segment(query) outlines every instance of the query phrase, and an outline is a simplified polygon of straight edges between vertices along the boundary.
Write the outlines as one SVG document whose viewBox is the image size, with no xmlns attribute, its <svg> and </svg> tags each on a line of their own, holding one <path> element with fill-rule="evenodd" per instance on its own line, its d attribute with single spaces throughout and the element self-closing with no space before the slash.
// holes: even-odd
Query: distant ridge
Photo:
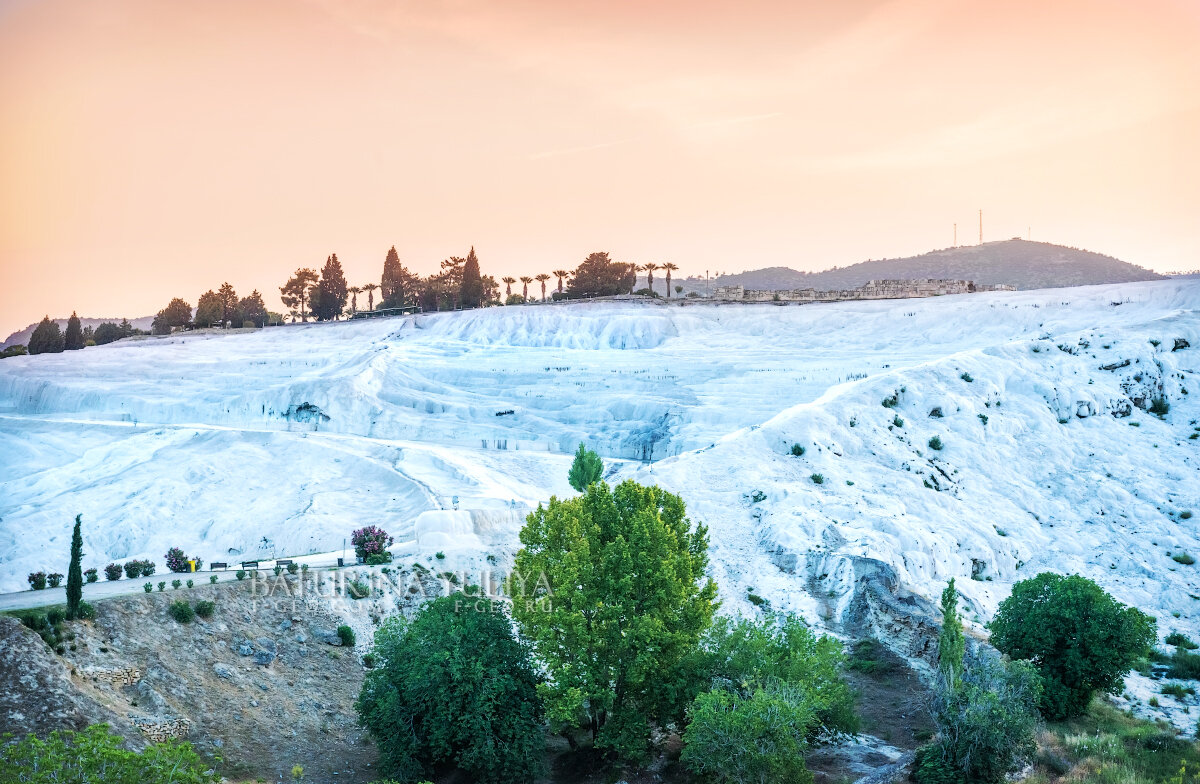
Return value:
<svg viewBox="0 0 1200 784">
<path fill-rule="evenodd" d="M 37 325 L 37 321 L 24 329 L 14 332 L 0 344 L 0 349 L 13 345 L 27 345 L 32 334 Z M 109 322 L 119 324 L 124 317 L 106 318 L 86 318 L 80 317 L 81 328 L 92 327 L 93 329 L 103 323 Z M 130 319 L 131 324 L 135 329 L 149 330 L 153 320 L 153 316 Z M 68 318 L 51 319 L 59 324 L 60 329 L 65 331 Z"/>
<path fill-rule="evenodd" d="M 771 267 L 714 278 L 709 285 L 741 285 L 751 289 L 777 289 L 814 288 L 821 290 L 855 288 L 877 279 L 964 279 L 983 284 L 1008 284 L 1020 290 L 1064 287 L 1165 279 L 1163 275 L 1103 254 L 1047 243 L 1013 239 L 933 251 L 914 257 L 868 261 L 814 273 L 801 272 L 787 267 Z M 680 282 L 687 291 L 704 292 L 704 281 L 693 278 Z"/>
</svg>

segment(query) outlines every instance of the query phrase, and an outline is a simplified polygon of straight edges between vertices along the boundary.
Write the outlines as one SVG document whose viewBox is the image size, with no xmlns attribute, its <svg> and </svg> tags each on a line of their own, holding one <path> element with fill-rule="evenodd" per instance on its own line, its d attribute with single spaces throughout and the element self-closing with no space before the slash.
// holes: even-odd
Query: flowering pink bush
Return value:
<svg viewBox="0 0 1200 784">
<path fill-rule="evenodd" d="M 165 556 L 167 566 L 170 571 L 180 573 L 189 571 L 189 560 L 195 561 L 196 571 L 200 569 L 203 561 L 197 557 L 190 558 L 179 548 L 170 548 Z M 146 577 L 153 573 L 153 572 L 145 574 Z"/>
<path fill-rule="evenodd" d="M 115 581 L 121 579 L 122 569 L 122 565 L 115 563 L 109 563 L 104 569 L 106 579 L 110 581 Z"/>
<path fill-rule="evenodd" d="M 356 552 L 356 556 L 365 560 L 372 556 L 387 556 L 386 549 L 395 541 L 387 532 L 376 526 L 372 525 L 357 530 L 352 533 L 351 540 Z"/>
<path fill-rule="evenodd" d="M 46 588 L 47 576 L 45 572 L 40 571 L 38 572 L 30 573 L 27 578 L 32 590 L 42 590 Z"/>
</svg>

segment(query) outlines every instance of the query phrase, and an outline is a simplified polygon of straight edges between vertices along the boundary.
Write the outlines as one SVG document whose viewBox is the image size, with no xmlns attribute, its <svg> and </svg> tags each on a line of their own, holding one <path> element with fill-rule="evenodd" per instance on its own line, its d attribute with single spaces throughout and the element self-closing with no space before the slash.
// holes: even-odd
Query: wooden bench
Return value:
<svg viewBox="0 0 1200 784">
<path fill-rule="evenodd" d="M 256 561 L 247 561 L 241 562 L 241 567 L 244 569 L 250 569 L 257 570 L 259 567 L 259 561 L 255 560 Z"/>
<path fill-rule="evenodd" d="M 287 566 L 293 564 L 293 559 L 276 559 L 275 564 L 281 566 Z"/>
<path fill-rule="evenodd" d="M 215 571 L 219 569 L 224 570 L 228 569 L 228 564 L 225 562 L 210 562 L 210 571 Z"/>
</svg>

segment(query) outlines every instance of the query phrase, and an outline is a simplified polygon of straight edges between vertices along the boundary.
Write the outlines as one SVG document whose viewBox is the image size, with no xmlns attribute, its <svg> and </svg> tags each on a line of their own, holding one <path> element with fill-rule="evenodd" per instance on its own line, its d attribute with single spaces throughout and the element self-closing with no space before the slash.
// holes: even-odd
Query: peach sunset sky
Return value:
<svg viewBox="0 0 1200 784">
<path fill-rule="evenodd" d="M 961 241 L 975 241 L 977 208 L 985 211 L 985 239 L 1025 236 L 1096 250 L 1160 270 L 1200 268 L 1200 3 L 1195 0 L 1094 0 L 750 2 L 382 1 L 370 0 L 0 0 L 0 337 L 43 316 L 142 316 L 230 280 L 241 295 L 257 287 L 277 310 L 278 288 L 298 266 L 318 267 L 331 251 L 340 255 L 351 283 L 377 282 L 388 246 L 420 274 L 475 245 L 485 273 L 520 275 L 573 267 L 591 250 L 609 250 L 618 260 L 676 262 L 684 275 L 781 265 L 811 270 L 949 246 L 954 221 Z"/>
</svg>

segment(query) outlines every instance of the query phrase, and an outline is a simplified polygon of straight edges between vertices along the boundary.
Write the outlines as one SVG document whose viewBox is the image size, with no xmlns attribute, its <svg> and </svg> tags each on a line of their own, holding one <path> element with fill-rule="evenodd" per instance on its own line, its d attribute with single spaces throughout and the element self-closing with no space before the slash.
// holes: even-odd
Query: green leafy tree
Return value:
<svg viewBox="0 0 1200 784">
<path fill-rule="evenodd" d="M 221 298 L 217 293 L 210 289 L 199 297 L 194 320 L 198 327 L 209 327 L 214 324 L 223 321 L 223 304 Z"/>
<path fill-rule="evenodd" d="M 236 313 L 239 300 L 233 286 L 228 282 L 224 282 L 217 291 L 217 296 L 220 303 L 221 309 L 220 321 L 223 323 L 235 320 Z M 233 326 L 241 326 L 240 322 L 235 322 Z"/>
<path fill-rule="evenodd" d="M 265 303 L 261 295 L 257 290 L 253 290 L 250 295 L 241 299 L 236 307 L 237 315 L 236 325 L 240 326 L 248 321 L 259 327 L 265 326 L 269 317 Z"/>
<path fill-rule="evenodd" d="M 586 448 L 585 444 L 580 443 L 569 471 L 568 476 L 569 483 L 578 492 L 583 492 L 591 484 L 600 481 L 603 471 L 603 464 L 598 454 Z"/>
<path fill-rule="evenodd" d="M 23 782 L 27 784 L 140 784 L 150 782 L 168 784 L 214 784 L 222 779 L 211 763 L 201 758 L 189 743 L 174 741 L 149 744 L 143 752 L 127 751 L 122 736 L 110 732 L 107 724 L 95 724 L 77 732 L 65 730 L 51 732 L 44 740 L 31 734 L 17 741 L 9 732 L 0 737 L 0 781 Z"/>
<path fill-rule="evenodd" d="M 78 617 L 82 594 L 83 578 L 81 566 L 81 560 L 83 556 L 81 529 L 81 515 L 76 516 L 71 543 L 70 560 L 67 578 L 66 594 L 67 606 L 66 615 L 68 619 L 74 619 Z"/>
<path fill-rule="evenodd" d="M 28 345 L 28 353 L 34 355 L 46 353 L 60 353 L 64 351 L 64 340 L 59 325 L 47 316 L 35 327 Z"/>
<path fill-rule="evenodd" d="M 306 323 L 309 314 L 308 307 L 311 291 L 319 278 L 316 271 L 310 268 L 299 268 L 295 273 L 280 290 L 281 300 L 294 317 L 298 317 Z"/>
<path fill-rule="evenodd" d="M 152 327 L 153 334 L 169 334 L 173 328 L 185 325 L 192 321 L 192 306 L 180 298 L 173 298 L 165 308 L 156 314 Z M 127 332 L 125 328 L 128 322 L 124 320 L 118 328 L 122 337 L 127 337 L 133 330 L 130 324 Z"/>
<path fill-rule="evenodd" d="M 0 350 L 0 358 L 4 358 L 27 355 L 28 351 L 26 345 L 16 344 Z"/>
<path fill-rule="evenodd" d="M 485 302 L 485 289 L 478 259 L 473 246 L 472 246 L 462 268 L 460 292 L 460 300 L 463 306 L 475 308 L 483 306 Z"/>
<path fill-rule="evenodd" d="M 914 773 L 919 784 L 999 784 L 1009 772 L 1017 768 L 1036 751 L 1035 734 L 1038 723 L 1037 706 L 1042 686 L 1034 668 L 1026 662 L 1006 662 L 993 657 L 977 656 L 967 660 L 957 683 L 952 685 L 943 677 L 935 688 L 932 711 L 938 734 L 936 741 L 918 750 Z"/>
<path fill-rule="evenodd" d="M 341 265 L 335 253 L 327 258 L 322 271 L 316 294 L 313 299 L 312 311 L 319 321 L 329 321 L 338 318 L 344 310 L 348 296 L 348 285 Z"/>
<path fill-rule="evenodd" d="M 64 339 L 64 349 L 69 351 L 72 350 L 80 350 L 84 348 L 84 336 L 80 320 L 74 311 L 68 321 Z"/>
<path fill-rule="evenodd" d="M 123 336 L 119 327 L 116 323 L 108 322 L 104 322 L 96 327 L 93 333 L 93 339 L 97 345 L 104 345 L 113 342 L 122 338 Z"/>
<path fill-rule="evenodd" d="M 941 594 L 942 625 L 938 640 L 938 658 L 939 668 L 950 684 L 955 684 L 962 670 L 965 651 L 965 640 L 962 622 L 957 610 L 958 596 L 955 586 L 955 582 L 952 577 Z"/>
<path fill-rule="evenodd" d="M 530 782 L 542 772 L 542 711 L 528 648 L 514 637 L 511 623 L 493 599 L 458 593 L 429 602 L 411 621 L 393 615 L 375 632 L 375 667 L 367 675 L 356 703 L 359 719 L 375 739 L 384 773 L 409 782 L 430 776 L 438 766 L 453 765 L 465 771 L 472 781 L 505 783 Z"/>
<path fill-rule="evenodd" d="M 990 626 L 992 644 L 1012 658 L 1030 660 L 1045 682 L 1040 704 L 1042 712 L 1047 719 L 1058 720 L 1082 714 L 1097 691 L 1111 693 L 1120 687 L 1124 675 L 1156 640 L 1156 622 L 1146 614 L 1118 602 L 1095 583 L 1081 576 L 1044 573 L 1015 584 L 1011 595 L 1002 602 Z"/>
<path fill-rule="evenodd" d="M 682 720 L 680 690 L 687 677 L 682 665 L 694 657 L 702 633 L 709 627 L 715 607 L 716 584 L 705 576 L 708 540 L 706 527 L 690 525 L 682 499 L 661 489 L 627 481 L 611 490 L 603 481 L 589 485 L 583 495 L 565 500 L 554 498 L 529 515 L 520 536 L 522 545 L 507 587 L 513 599 L 513 615 L 543 666 L 548 679 L 539 687 L 552 726 L 574 744 L 573 729 L 588 728 L 597 748 L 608 749 L 629 760 L 644 757 L 651 721 Z"/>
<path fill-rule="evenodd" d="M 797 689 L 774 682 L 744 698 L 725 690 L 714 690 L 698 696 L 690 711 L 690 721 L 684 733 L 685 744 L 680 760 L 694 773 L 716 782 L 771 784 L 805 784 L 813 781 L 813 775 L 805 768 L 804 753 L 809 745 L 805 730 L 813 723 L 813 710 Z"/>
<path fill-rule="evenodd" d="M 596 252 L 589 255 L 574 271 L 567 289 L 568 295 L 573 298 L 584 297 L 611 296 L 631 291 L 636 279 L 635 265 L 612 261 L 606 252 Z"/>
</svg>

